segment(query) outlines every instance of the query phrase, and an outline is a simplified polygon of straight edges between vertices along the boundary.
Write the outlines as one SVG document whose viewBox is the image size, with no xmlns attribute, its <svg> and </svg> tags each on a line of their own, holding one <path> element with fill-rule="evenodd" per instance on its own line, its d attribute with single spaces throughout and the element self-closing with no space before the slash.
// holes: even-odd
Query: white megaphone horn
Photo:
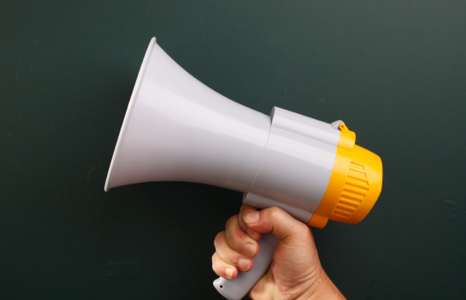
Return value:
<svg viewBox="0 0 466 300">
<path fill-rule="evenodd" d="M 299 220 L 311 226 L 323 228 L 329 219 L 347 223 L 357 223 L 367 215 L 380 195 L 382 184 L 382 161 L 377 155 L 355 144 L 355 135 L 340 120 L 330 124 L 275 107 L 269 116 L 243 106 L 219 94 L 192 77 L 165 53 L 152 38 L 142 63 L 117 142 L 105 184 L 105 191 L 117 186 L 154 181 L 184 181 L 208 184 L 244 192 L 243 202 L 261 209 L 274 206 L 280 207 Z M 259 241 L 259 253 L 254 259 L 254 266 L 249 272 L 241 273 L 232 281 L 221 277 L 214 281 L 215 288 L 228 299 L 242 299 L 268 269 L 278 240 L 271 234 L 264 234 Z"/>
</svg>

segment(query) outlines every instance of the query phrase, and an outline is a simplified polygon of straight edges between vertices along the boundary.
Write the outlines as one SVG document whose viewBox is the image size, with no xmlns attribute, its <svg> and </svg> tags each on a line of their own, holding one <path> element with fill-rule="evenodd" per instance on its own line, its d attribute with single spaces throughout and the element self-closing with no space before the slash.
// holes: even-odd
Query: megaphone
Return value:
<svg viewBox="0 0 466 300">
<path fill-rule="evenodd" d="M 347 223 L 358 223 L 369 213 L 381 193 L 382 183 L 382 163 L 379 156 L 355 144 L 355 135 L 341 120 L 330 124 L 283 109 L 274 106 L 269 116 L 241 105 L 219 94 L 200 82 L 184 70 L 161 49 L 153 37 L 144 57 L 127 110 L 114 152 L 105 185 L 105 190 L 124 185 L 156 181 L 181 181 L 202 183 L 244 192 L 243 202 L 261 209 L 276 206 L 282 208 L 297 219 L 311 226 L 322 228 L 331 220 Z M 213 282 L 219 292 L 228 299 L 241 299 L 266 272 L 272 260 L 273 252 L 279 241 L 271 234 L 264 234 L 259 241 L 259 253 L 254 259 L 254 265 L 251 271 L 239 274 L 235 279 L 229 280 L 221 277 Z"/>
</svg>

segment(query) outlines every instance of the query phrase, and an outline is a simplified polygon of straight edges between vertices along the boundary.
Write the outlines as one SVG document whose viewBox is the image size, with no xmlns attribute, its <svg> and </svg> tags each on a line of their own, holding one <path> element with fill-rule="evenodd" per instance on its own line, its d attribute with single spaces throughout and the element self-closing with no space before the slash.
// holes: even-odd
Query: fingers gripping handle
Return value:
<svg viewBox="0 0 466 300">
<path fill-rule="evenodd" d="M 242 299 L 254 286 L 267 271 L 272 261 L 273 255 L 278 244 L 279 240 L 271 233 L 262 234 L 262 237 L 258 240 L 259 248 L 259 254 L 253 259 L 254 261 L 253 268 L 247 272 L 239 272 L 236 278 L 232 280 L 230 280 L 220 277 L 214 281 L 214 285 L 218 292 L 226 298 L 232 300 Z M 312 213 L 296 208 L 292 206 L 251 193 L 245 193 L 243 199 L 243 203 L 262 209 L 275 206 L 284 210 L 297 219 L 307 224 L 312 217 Z"/>
<path fill-rule="evenodd" d="M 254 262 L 253 267 L 249 272 L 239 272 L 236 278 L 232 280 L 220 277 L 213 282 L 213 284 L 217 291 L 227 299 L 232 300 L 240 300 L 247 294 L 267 271 L 272 261 L 273 255 L 279 241 L 272 233 L 267 233 L 262 235 L 258 241 L 259 247 L 259 252 L 257 256 L 253 258 Z"/>
</svg>

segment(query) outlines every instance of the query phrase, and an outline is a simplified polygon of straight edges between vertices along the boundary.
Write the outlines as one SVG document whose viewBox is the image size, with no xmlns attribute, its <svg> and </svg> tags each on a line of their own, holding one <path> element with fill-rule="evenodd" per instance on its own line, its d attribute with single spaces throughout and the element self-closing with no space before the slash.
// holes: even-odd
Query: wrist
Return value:
<svg viewBox="0 0 466 300">
<path fill-rule="evenodd" d="M 321 269 L 318 276 L 314 281 L 306 292 L 298 299 L 307 300 L 344 300 L 346 299 L 338 289 L 333 283 L 327 275 L 323 269 Z"/>
</svg>

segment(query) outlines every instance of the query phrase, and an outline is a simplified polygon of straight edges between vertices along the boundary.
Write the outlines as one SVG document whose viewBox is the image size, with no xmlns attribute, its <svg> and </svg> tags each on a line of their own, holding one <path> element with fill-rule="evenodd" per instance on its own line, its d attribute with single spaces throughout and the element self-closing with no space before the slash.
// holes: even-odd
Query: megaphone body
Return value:
<svg viewBox="0 0 466 300">
<path fill-rule="evenodd" d="M 113 156 L 105 185 L 105 191 L 117 186 L 154 181 L 183 181 L 207 184 L 244 192 L 243 202 L 259 208 L 280 207 L 302 222 L 320 228 L 324 227 L 329 219 L 347 223 L 356 223 L 362 220 L 371 209 L 381 192 L 382 180 L 382 163 L 377 155 L 355 144 L 355 135 L 341 120 L 330 124 L 275 107 L 269 116 L 241 105 L 217 93 L 194 78 L 169 57 L 156 43 L 153 37 L 146 52 L 130 101 Z M 228 299 L 241 299 L 255 284 L 266 271 L 272 259 L 273 252 L 278 242 L 271 233 L 259 239 L 259 253 L 254 259 L 254 268 L 246 273 L 241 273 L 233 280 L 220 278 L 213 282 L 218 291 Z"/>
</svg>

